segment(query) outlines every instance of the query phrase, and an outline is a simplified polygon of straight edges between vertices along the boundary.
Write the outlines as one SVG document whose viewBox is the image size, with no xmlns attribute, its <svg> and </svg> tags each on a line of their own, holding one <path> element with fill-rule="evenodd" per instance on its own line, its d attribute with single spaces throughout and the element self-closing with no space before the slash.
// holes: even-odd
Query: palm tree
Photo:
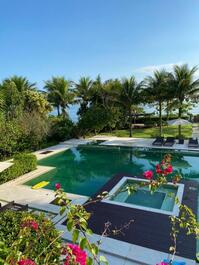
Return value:
<svg viewBox="0 0 199 265">
<path fill-rule="evenodd" d="M 137 106 L 141 101 L 141 97 L 142 85 L 141 83 L 137 83 L 134 76 L 133 76 L 128 79 L 129 78 L 124 78 L 121 83 L 120 102 L 123 106 L 129 119 L 129 125 L 130 137 L 132 137 L 132 122 L 133 124 L 132 108 L 133 106 Z"/>
<path fill-rule="evenodd" d="M 101 100 L 102 92 L 104 87 L 104 83 L 103 83 L 100 75 L 99 74 L 93 82 L 90 95 L 91 95 L 90 99 L 93 105 L 96 105 L 101 104 L 102 98 Z"/>
<path fill-rule="evenodd" d="M 89 103 L 89 102 L 91 98 L 91 90 L 93 85 L 93 81 L 88 77 L 81 77 L 79 81 L 79 83 L 75 84 L 75 91 L 77 99 L 76 102 L 79 103 L 80 103 L 80 108 L 78 112 L 79 115 L 83 114 L 87 110 Z"/>
<path fill-rule="evenodd" d="M 30 83 L 28 79 L 26 77 L 18 76 L 15 75 L 9 78 L 4 80 L 2 86 L 6 85 L 10 85 L 9 84 L 16 87 L 16 88 L 19 92 L 23 92 L 30 89 L 36 89 L 36 83 Z"/>
<path fill-rule="evenodd" d="M 146 98 L 150 104 L 151 103 L 156 102 L 158 105 L 159 119 L 160 137 L 162 134 L 162 116 L 163 104 L 168 97 L 168 79 L 169 75 L 165 70 L 161 70 L 159 71 L 155 71 L 153 76 L 150 76 L 145 79 L 145 94 Z"/>
<path fill-rule="evenodd" d="M 50 102 L 51 102 L 53 106 L 57 107 L 58 113 L 59 116 L 60 114 L 59 109 L 61 106 L 62 115 L 65 117 L 67 117 L 66 107 L 70 106 L 68 105 L 72 103 L 73 103 L 74 98 L 74 94 L 71 88 L 71 82 L 67 80 L 63 77 L 52 77 L 52 79 L 45 82 L 45 89 L 47 89 L 48 98 Z"/>
<path fill-rule="evenodd" d="M 181 118 L 183 113 L 183 106 L 185 101 L 190 102 L 194 99 L 194 97 L 199 95 L 199 79 L 194 79 L 194 75 L 198 69 L 196 66 L 190 69 L 189 68 L 187 64 L 183 64 L 185 65 L 178 66 L 178 65 L 174 66 L 173 72 L 170 76 L 170 84 L 173 89 L 178 105 L 178 117 Z M 181 134 L 181 125 L 179 125 L 179 137 Z"/>
</svg>

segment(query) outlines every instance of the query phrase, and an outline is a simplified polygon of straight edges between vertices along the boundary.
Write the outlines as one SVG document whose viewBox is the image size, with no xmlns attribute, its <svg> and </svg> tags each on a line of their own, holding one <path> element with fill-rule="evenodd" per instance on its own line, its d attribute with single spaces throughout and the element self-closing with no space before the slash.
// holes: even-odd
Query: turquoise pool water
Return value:
<svg viewBox="0 0 199 265">
<path fill-rule="evenodd" d="M 24 184 L 32 186 L 42 181 L 48 181 L 50 182 L 45 188 L 54 190 L 55 184 L 59 182 L 66 192 L 90 196 L 94 194 L 114 175 L 120 173 L 128 173 L 137 176 L 142 175 L 145 170 L 154 169 L 155 165 L 161 160 L 166 153 L 171 153 L 173 158 L 173 163 L 174 171 L 179 171 L 184 178 L 190 178 L 199 181 L 199 155 L 195 154 L 156 149 L 139 149 L 123 147 L 112 147 L 90 145 L 80 146 L 65 151 L 49 157 L 38 162 L 39 165 L 52 166 L 57 168 L 49 172 L 29 181 Z"/>
<path fill-rule="evenodd" d="M 152 194 L 151 193 L 147 187 L 139 187 L 137 191 L 133 194 L 129 195 L 127 191 L 124 191 L 125 189 L 128 185 L 137 184 L 140 182 L 136 180 L 129 180 L 122 184 L 123 185 L 119 189 L 111 198 L 112 201 L 120 202 L 128 204 L 132 204 L 134 205 L 156 209 L 158 209 L 166 211 L 173 211 L 173 209 L 177 192 L 177 187 L 169 185 L 165 185 Z"/>
</svg>

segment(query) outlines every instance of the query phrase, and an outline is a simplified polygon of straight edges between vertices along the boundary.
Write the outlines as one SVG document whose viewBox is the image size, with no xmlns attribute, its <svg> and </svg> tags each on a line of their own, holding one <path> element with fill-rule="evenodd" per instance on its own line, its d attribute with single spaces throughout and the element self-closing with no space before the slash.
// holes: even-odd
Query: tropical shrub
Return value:
<svg viewBox="0 0 199 265">
<path fill-rule="evenodd" d="M 43 142 L 45 142 L 49 133 L 50 126 L 49 121 L 46 117 L 38 114 L 38 112 L 25 112 L 17 118 L 10 120 L 6 120 L 3 116 L 0 120 L 0 159 L 3 159 L 12 156 L 15 152 L 28 151 L 36 150 L 40 147 Z"/>
<path fill-rule="evenodd" d="M 0 252 L 1 254 L 0 265 L 11 264 L 35 264 L 39 265 L 48 264 L 60 264 L 59 260 L 61 253 L 61 243 L 60 236 L 59 232 L 55 229 L 54 224 L 49 220 L 45 218 L 44 214 L 37 215 L 33 213 L 8 210 L 0 213 Z M 25 260 L 29 260 L 29 263 L 25 263 Z"/>
<path fill-rule="evenodd" d="M 12 153 L 18 149 L 18 139 L 21 137 L 22 133 L 20 128 L 17 122 L 13 120 L 11 121 L 6 121 L 3 116 L 0 120 L 0 136 L 1 134 L 0 141 L 0 159 L 10 156 Z"/>
<path fill-rule="evenodd" d="M 24 92 L 25 99 L 24 110 L 28 112 L 36 112 L 40 115 L 44 115 L 45 116 L 48 112 L 52 111 L 52 108 L 50 104 L 47 100 L 43 94 L 38 91 L 34 90 L 28 90 Z"/>
<path fill-rule="evenodd" d="M 17 151 L 25 151 L 37 150 L 43 142 L 45 142 L 49 132 L 50 128 L 49 122 L 46 116 L 41 115 L 37 112 L 36 111 L 32 112 L 25 112 L 17 119 L 19 127 L 20 125 L 21 131 L 21 135 L 18 139 L 18 147 Z"/>
<path fill-rule="evenodd" d="M 105 128 L 107 128 L 110 130 L 116 127 L 117 122 L 119 121 L 120 113 L 118 109 L 117 108 L 113 108 L 108 111 L 104 108 L 99 106 L 92 106 L 81 116 L 78 125 L 79 131 L 82 135 L 86 135 L 88 133 L 95 133 L 95 134 L 101 131 Z"/>
<path fill-rule="evenodd" d="M 73 126 L 73 122 L 69 119 L 62 116 L 57 116 L 59 117 L 50 117 L 49 120 L 49 125 L 50 129 L 49 131 L 48 140 L 61 141 L 69 139 L 72 135 Z"/>
<path fill-rule="evenodd" d="M 13 159 L 13 165 L 1 172 L 0 173 L 0 184 L 1 184 L 16 178 L 35 169 L 36 169 L 37 163 L 36 156 L 32 154 L 23 153 L 21 154 L 16 154 Z"/>
</svg>

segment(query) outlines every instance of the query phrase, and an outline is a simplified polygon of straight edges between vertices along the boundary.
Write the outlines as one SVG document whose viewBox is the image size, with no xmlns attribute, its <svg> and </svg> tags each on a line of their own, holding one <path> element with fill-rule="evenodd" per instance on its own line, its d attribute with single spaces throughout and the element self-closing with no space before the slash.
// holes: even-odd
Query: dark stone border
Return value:
<svg viewBox="0 0 199 265">
<path fill-rule="evenodd" d="M 109 237 L 129 243 L 138 245 L 160 251 L 168 252 L 170 245 L 171 247 L 170 231 L 171 227 L 169 218 L 166 214 L 155 213 L 138 209 L 135 209 L 102 202 L 97 202 L 86 206 L 86 210 L 91 213 L 91 217 L 89 221 L 89 227 L 97 234 L 101 234 L 104 230 L 104 224 L 107 222 L 111 222 L 111 229 L 120 228 L 133 219 L 134 221 L 128 229 L 117 235 L 110 235 Z M 177 242 L 177 255 L 191 259 L 195 259 L 196 251 L 196 239 L 192 236 L 187 236 L 183 230 L 179 235 Z M 185 185 L 182 203 L 185 204 L 193 210 L 194 214 L 197 214 L 198 183 L 190 180 L 183 180 L 180 182 Z M 122 173 L 124 174 L 118 174 L 105 184 L 96 195 L 92 197 L 94 198 L 103 191 L 110 191 L 121 179 L 124 176 L 133 177 L 128 174 Z"/>
<path fill-rule="evenodd" d="M 53 152 L 54 151 L 46 150 L 48 151 L 44 151 L 38 154 L 48 154 Z"/>
</svg>

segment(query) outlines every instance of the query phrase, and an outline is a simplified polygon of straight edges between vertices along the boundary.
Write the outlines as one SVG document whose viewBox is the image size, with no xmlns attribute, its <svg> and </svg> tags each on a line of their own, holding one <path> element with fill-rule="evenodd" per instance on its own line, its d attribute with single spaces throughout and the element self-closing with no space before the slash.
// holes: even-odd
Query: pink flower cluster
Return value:
<svg viewBox="0 0 199 265">
<path fill-rule="evenodd" d="M 75 257 L 75 262 L 80 265 L 86 265 L 86 259 L 87 257 L 86 252 L 81 249 L 78 245 L 72 244 L 67 244 L 66 248 L 63 250 L 62 254 L 67 255 L 65 260 L 64 265 L 69 265 L 71 260 L 72 256 Z M 69 254 L 68 247 L 71 251 Z"/>
<path fill-rule="evenodd" d="M 160 174 L 165 176 L 172 173 L 173 171 L 173 169 L 171 165 L 171 155 L 165 155 L 163 161 L 162 159 L 161 163 L 156 165 L 156 173 L 159 174 Z"/>
<path fill-rule="evenodd" d="M 153 172 L 150 170 L 148 170 L 143 173 L 145 174 L 143 174 L 146 179 L 151 180 L 153 177 Z"/>
<path fill-rule="evenodd" d="M 22 260 L 18 261 L 18 265 L 36 265 L 35 262 L 29 259 L 20 259 Z"/>
<path fill-rule="evenodd" d="M 168 265 L 170 264 L 166 262 L 162 262 L 158 264 L 155 265 Z"/>
<path fill-rule="evenodd" d="M 55 189 L 58 190 L 61 188 L 61 184 L 60 183 L 56 183 L 55 185 Z"/>
<path fill-rule="evenodd" d="M 22 222 L 21 226 L 23 227 L 21 228 L 28 228 L 26 227 L 33 229 L 35 231 L 39 230 L 38 229 L 38 223 L 36 221 L 32 220 L 24 220 L 26 221 Z"/>
<path fill-rule="evenodd" d="M 156 167 L 156 173 L 158 174 L 165 175 L 165 176 L 172 173 L 173 171 L 173 169 L 171 165 L 170 164 L 165 166 L 165 165 L 162 160 L 161 164 L 157 164 Z"/>
<path fill-rule="evenodd" d="M 162 161 L 161 162 L 161 163 L 156 165 L 156 174 L 166 176 L 169 174 L 171 174 L 173 171 L 172 165 L 170 164 L 171 160 L 171 156 L 170 155 L 166 155 Z M 153 176 L 153 171 L 149 170 L 148 170 L 146 171 L 145 171 L 143 175 L 146 179 L 151 180 L 152 180 Z"/>
</svg>

